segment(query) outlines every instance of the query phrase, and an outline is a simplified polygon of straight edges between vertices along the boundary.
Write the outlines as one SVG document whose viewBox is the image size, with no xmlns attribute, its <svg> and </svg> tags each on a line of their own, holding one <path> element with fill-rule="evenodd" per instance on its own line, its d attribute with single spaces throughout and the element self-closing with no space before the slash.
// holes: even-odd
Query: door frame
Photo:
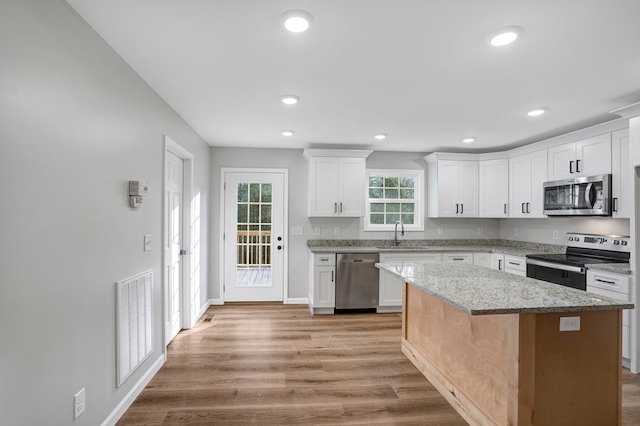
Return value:
<svg viewBox="0 0 640 426">
<path fill-rule="evenodd" d="M 264 168 L 245 168 L 221 167 L 220 184 L 220 201 L 219 205 L 220 211 L 220 229 L 219 252 L 219 290 L 221 304 L 224 304 L 225 300 L 224 288 L 225 260 L 225 224 L 226 220 L 225 215 L 225 177 L 226 173 L 282 173 L 284 179 L 283 198 L 284 207 L 283 210 L 283 230 L 285 237 L 285 243 L 283 249 L 283 304 L 287 304 L 288 296 L 288 265 L 289 253 L 288 249 L 289 245 L 288 218 L 289 202 L 288 203 L 289 188 L 288 169 Z"/>
<path fill-rule="evenodd" d="M 193 162 L 194 156 L 187 150 L 168 136 L 164 134 L 165 148 L 163 155 L 162 204 L 162 243 L 161 247 L 162 251 L 167 243 L 168 217 L 166 210 L 166 174 L 167 152 L 170 152 L 183 160 L 182 217 L 182 246 L 187 251 L 182 260 L 182 267 L 180 292 L 181 298 L 181 329 L 190 329 L 196 321 L 192 313 L 195 307 L 191 307 L 191 284 L 189 280 L 191 260 L 193 255 L 191 219 L 192 215 L 191 202 L 193 191 Z M 166 355 L 166 347 L 169 343 L 167 339 L 170 332 L 167 328 L 167 323 L 169 316 L 168 278 L 166 274 L 167 263 L 163 252 L 161 256 L 162 266 L 162 325 L 163 347 Z"/>
</svg>

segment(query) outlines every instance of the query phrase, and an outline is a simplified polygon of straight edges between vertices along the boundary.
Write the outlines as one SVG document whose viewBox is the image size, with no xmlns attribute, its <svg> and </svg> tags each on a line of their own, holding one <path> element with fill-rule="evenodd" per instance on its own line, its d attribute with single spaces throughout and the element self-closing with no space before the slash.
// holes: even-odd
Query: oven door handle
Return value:
<svg viewBox="0 0 640 426">
<path fill-rule="evenodd" d="M 555 263 L 549 262 L 540 261 L 535 259 L 527 259 L 526 262 L 528 264 L 545 267 L 553 269 L 561 270 L 583 274 L 585 274 L 585 268 Z"/>
</svg>

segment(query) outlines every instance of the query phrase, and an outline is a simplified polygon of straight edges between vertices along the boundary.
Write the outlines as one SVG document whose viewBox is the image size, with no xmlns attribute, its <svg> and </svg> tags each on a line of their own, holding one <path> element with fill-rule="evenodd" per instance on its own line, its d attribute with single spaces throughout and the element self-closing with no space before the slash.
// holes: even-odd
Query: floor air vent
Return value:
<svg viewBox="0 0 640 426">
<path fill-rule="evenodd" d="M 117 367 L 117 386 L 121 385 L 150 354 L 153 348 L 152 286 L 153 282 L 152 269 L 118 282 L 117 287 Z"/>
</svg>

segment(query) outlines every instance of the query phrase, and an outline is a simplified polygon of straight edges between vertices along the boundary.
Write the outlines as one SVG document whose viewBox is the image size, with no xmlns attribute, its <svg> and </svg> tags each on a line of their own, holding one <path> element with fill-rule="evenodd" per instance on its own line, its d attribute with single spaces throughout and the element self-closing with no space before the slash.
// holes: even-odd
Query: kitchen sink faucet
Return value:
<svg viewBox="0 0 640 426">
<path fill-rule="evenodd" d="M 400 223 L 401 227 L 401 235 L 404 236 L 404 225 L 402 221 L 398 220 L 395 224 L 394 235 L 394 246 L 397 246 L 399 242 L 398 241 L 398 226 Z"/>
</svg>

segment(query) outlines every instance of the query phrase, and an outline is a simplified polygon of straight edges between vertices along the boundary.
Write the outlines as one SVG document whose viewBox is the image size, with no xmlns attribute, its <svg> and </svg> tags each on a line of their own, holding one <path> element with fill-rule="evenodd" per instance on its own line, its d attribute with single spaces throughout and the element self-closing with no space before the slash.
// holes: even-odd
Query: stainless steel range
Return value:
<svg viewBox="0 0 640 426">
<path fill-rule="evenodd" d="M 586 291 L 586 269 L 588 264 L 621 263 L 629 262 L 630 256 L 630 240 L 628 236 L 567 233 L 565 240 L 566 254 L 535 254 L 527 255 L 527 277 L 534 278 Z"/>
</svg>

